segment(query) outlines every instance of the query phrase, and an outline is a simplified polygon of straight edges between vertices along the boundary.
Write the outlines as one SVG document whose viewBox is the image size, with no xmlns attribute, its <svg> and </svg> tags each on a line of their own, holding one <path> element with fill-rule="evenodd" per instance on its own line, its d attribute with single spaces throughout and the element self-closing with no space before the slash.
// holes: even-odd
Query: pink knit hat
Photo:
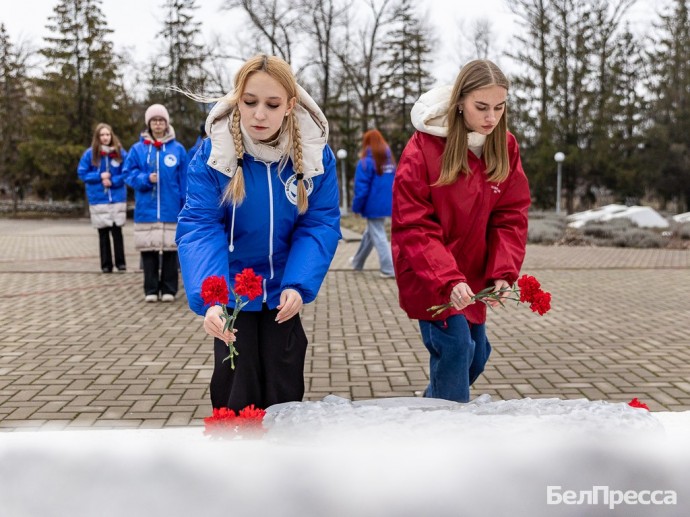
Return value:
<svg viewBox="0 0 690 517">
<path fill-rule="evenodd" d="M 169 115 L 167 109 L 163 105 L 159 104 L 153 104 L 146 109 L 145 116 L 145 122 L 147 126 L 151 119 L 155 117 L 159 117 L 164 118 L 167 124 L 171 123 L 170 122 Z"/>
</svg>

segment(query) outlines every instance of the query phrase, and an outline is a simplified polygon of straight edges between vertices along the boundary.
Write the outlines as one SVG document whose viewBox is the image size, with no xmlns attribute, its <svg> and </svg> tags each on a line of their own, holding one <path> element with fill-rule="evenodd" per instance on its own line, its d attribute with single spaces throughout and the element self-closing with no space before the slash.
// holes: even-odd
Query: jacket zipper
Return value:
<svg viewBox="0 0 690 517">
<path fill-rule="evenodd" d="M 274 279 L 273 252 L 273 234 L 274 230 L 273 195 L 271 177 L 271 172 L 270 163 L 265 163 L 267 172 L 267 176 L 269 199 L 269 255 L 270 275 L 270 279 Z M 266 303 L 267 299 L 266 280 L 264 278 L 264 290 L 263 302 Z"/>
</svg>

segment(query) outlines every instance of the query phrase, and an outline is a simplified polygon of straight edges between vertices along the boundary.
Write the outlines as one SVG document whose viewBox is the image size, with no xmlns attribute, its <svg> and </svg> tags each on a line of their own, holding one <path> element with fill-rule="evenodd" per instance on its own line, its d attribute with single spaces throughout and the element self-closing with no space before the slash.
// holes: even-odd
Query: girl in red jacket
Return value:
<svg viewBox="0 0 690 517">
<path fill-rule="evenodd" d="M 527 233 L 527 213 L 530 202 L 529 187 L 521 163 L 517 140 L 507 129 L 506 102 L 509 85 L 507 78 L 495 64 L 487 60 L 474 60 L 463 67 L 453 86 L 437 88 L 423 95 L 412 109 L 412 120 L 417 130 L 408 143 L 399 161 L 394 184 L 392 223 L 392 249 L 401 306 L 411 318 L 419 320 L 422 339 L 430 354 L 430 381 L 424 396 L 464 402 L 469 401 L 470 386 L 483 371 L 491 350 L 485 331 L 486 304 L 472 300 L 475 293 L 489 286 L 499 289 L 510 286 L 517 280 L 525 253 Z M 433 318 L 427 308 L 451 301 L 453 308 Z M 495 307 L 499 301 L 489 301 Z"/>
</svg>

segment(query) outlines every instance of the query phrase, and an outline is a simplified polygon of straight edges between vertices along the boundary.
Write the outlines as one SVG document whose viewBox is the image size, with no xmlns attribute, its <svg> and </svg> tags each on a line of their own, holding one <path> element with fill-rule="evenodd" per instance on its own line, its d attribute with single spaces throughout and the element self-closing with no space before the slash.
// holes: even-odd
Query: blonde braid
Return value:
<svg viewBox="0 0 690 517">
<path fill-rule="evenodd" d="M 304 184 L 303 175 L 303 153 L 301 139 L 301 133 L 298 122 L 294 114 L 294 109 L 290 116 L 293 117 L 293 129 L 294 171 L 297 177 L 297 205 L 299 214 L 304 214 L 308 208 L 308 195 L 307 190 Z"/>
<path fill-rule="evenodd" d="M 232 203 L 239 205 L 243 202 L 246 196 L 242 162 L 244 150 L 240 125 L 240 113 L 238 109 L 234 109 L 232 121 L 231 129 L 237 160 L 237 168 L 223 195 L 223 202 Z"/>
</svg>

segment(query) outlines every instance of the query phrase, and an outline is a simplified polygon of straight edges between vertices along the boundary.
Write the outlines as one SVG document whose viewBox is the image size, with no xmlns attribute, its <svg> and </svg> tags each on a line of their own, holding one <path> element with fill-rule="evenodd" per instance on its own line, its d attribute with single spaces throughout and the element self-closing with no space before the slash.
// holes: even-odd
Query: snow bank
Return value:
<svg viewBox="0 0 690 517">
<path fill-rule="evenodd" d="M 687 438 L 690 427 L 689 413 L 651 413 L 619 403 L 542 399 L 492 402 L 486 395 L 464 405 L 435 400 L 399 398 L 356 402 L 329 396 L 322 401 L 285 404 L 270 408 L 265 420 L 266 434 L 261 438 L 211 439 L 198 427 L 156 430 L 104 430 L 0 433 L 0 516 L 210 516 L 396 516 L 433 516 L 574 515 L 687 515 L 689 507 L 690 449 Z M 653 492 L 667 496 L 667 503 L 648 504 L 603 504 L 603 494 L 627 492 L 649 496 Z M 547 504 L 549 491 L 582 493 L 583 504 Z M 670 493 L 676 494 L 677 504 L 670 504 Z M 595 505 L 588 493 L 600 495 Z"/>
</svg>

